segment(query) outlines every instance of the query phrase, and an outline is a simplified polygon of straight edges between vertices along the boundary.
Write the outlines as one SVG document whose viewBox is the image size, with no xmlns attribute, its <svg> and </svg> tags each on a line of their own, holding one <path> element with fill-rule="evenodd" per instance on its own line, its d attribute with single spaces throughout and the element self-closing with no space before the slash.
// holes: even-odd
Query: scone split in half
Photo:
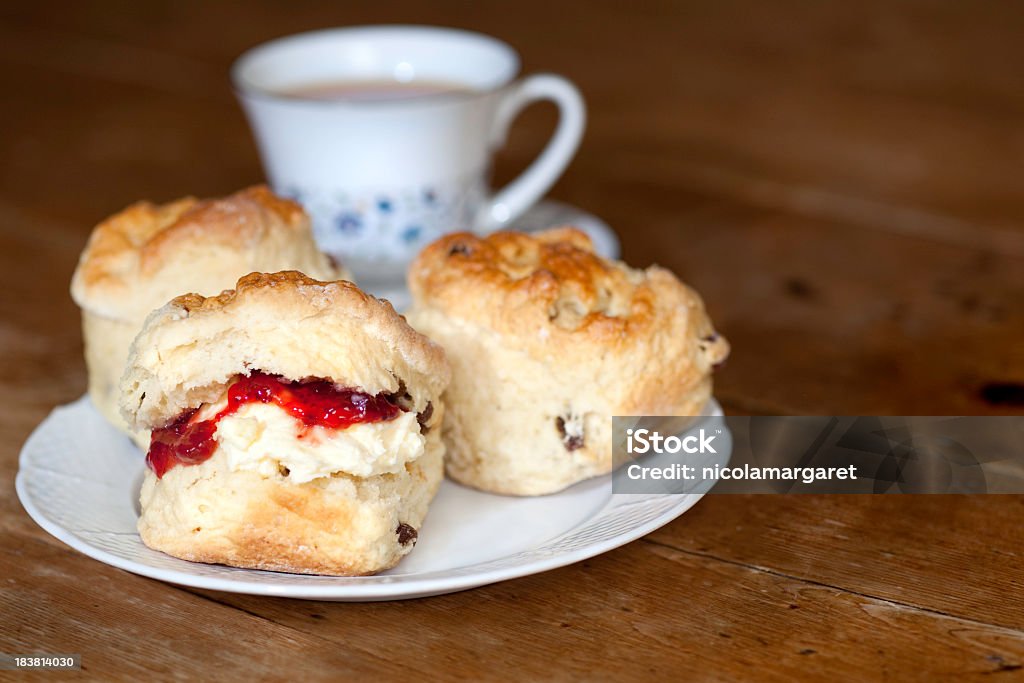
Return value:
<svg viewBox="0 0 1024 683">
<path fill-rule="evenodd" d="M 443 474 L 440 423 L 444 410 L 440 395 L 450 376 L 442 350 L 409 327 L 387 302 L 375 300 L 348 282 L 316 282 L 294 271 L 269 275 L 252 273 L 219 297 L 181 296 L 151 315 L 132 346 L 122 386 L 122 409 L 131 426 L 153 430 L 141 496 L 140 536 L 148 546 L 187 560 L 288 572 L 345 575 L 370 574 L 393 566 L 410 551 Z"/>
<path fill-rule="evenodd" d="M 445 394 L 447 414 L 444 425 L 448 474 L 455 480 L 486 491 L 520 496 L 553 493 L 579 481 L 609 472 L 612 467 L 611 418 L 615 415 L 698 416 L 711 396 L 711 370 L 728 356 L 728 343 L 713 328 L 699 296 L 667 270 L 656 266 L 642 270 L 599 257 L 584 232 L 564 227 L 534 234 L 499 232 L 483 238 L 469 233 L 450 234 L 425 248 L 408 272 L 413 305 L 407 315 L 411 324 L 444 347 L 452 367 L 452 381 Z"/>
</svg>

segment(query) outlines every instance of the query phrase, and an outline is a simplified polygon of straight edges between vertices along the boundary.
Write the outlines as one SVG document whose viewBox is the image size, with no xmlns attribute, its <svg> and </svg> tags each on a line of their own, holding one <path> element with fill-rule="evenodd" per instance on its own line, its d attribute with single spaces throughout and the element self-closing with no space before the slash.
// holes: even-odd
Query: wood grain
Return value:
<svg viewBox="0 0 1024 683">
<path fill-rule="evenodd" d="M 1024 6 L 1007 2 L 715 2 L 577 3 L 552 11 L 551 3 L 416 3 L 240 2 L 59 3 L 46 0 L 0 6 L 0 353 L 0 390 L 0 487 L 0 651 L 82 652 L 85 670 L 73 678 L 428 679 L 926 680 L 1015 679 L 1024 675 L 1024 610 L 1019 497 L 850 497 L 710 496 L 679 520 L 636 543 L 575 566 L 464 593 L 403 603 L 331 604 L 184 590 L 114 570 L 70 550 L 28 520 L 12 493 L 19 446 L 52 406 L 75 399 L 85 388 L 78 314 L 66 291 L 78 254 L 95 222 L 135 200 L 220 195 L 261 179 L 256 151 L 226 79 L 230 61 L 246 48 L 277 35 L 338 24 L 405 22 L 454 25 L 496 34 L 520 48 L 526 71 L 554 70 L 578 82 L 589 104 L 589 128 L 579 155 L 551 194 L 600 215 L 619 231 L 628 261 L 669 265 L 699 289 L 735 352 L 717 378 L 716 393 L 730 412 L 772 414 L 1022 414 L 1024 410 L 1024 186 L 1024 42 L 1018 38 Z M 551 108 L 536 107 L 518 120 L 494 170 L 497 184 L 511 177 L 541 149 L 555 121 Z"/>
<path fill-rule="evenodd" d="M 405 665 L 382 654 L 353 657 L 332 642 L 182 591 L 77 557 L 68 563 L 68 554 L 52 544 L 11 534 L 0 551 L 0 570 L 6 578 L 0 593 L 8 619 L 16 615 L 17 622 L 5 625 L 3 648 L 8 653 L 54 652 L 83 654 L 83 678 L 110 680 L 114 671 L 122 681 L 150 677 L 196 680 L 220 670 L 235 678 L 250 677 L 263 678 L 266 672 L 277 672 L 277 680 L 284 680 L 284 673 L 298 663 L 312 680 L 337 680 L 338 671 L 352 677 L 391 677 L 411 673 Z M 87 571 L 88 581 L 82 581 L 81 569 Z"/>
<path fill-rule="evenodd" d="M 1024 500 L 1016 496 L 781 496 L 769 495 L 749 496 L 711 495 L 682 523 L 667 526 L 647 537 L 652 541 L 687 553 L 768 571 L 891 602 L 969 620 L 975 620 L 1018 630 L 1024 629 L 1024 600 L 1019 549 L 1024 543 L 1024 532 L 1013 522 L 1024 510 Z"/>
<path fill-rule="evenodd" d="M 306 633 L 317 633 L 353 648 L 372 647 L 385 651 L 399 650 L 434 670 L 472 677 L 488 671 L 501 679 L 501 672 L 515 672 L 518 678 L 568 680 L 664 679 L 691 671 L 701 679 L 727 681 L 745 677 L 770 681 L 790 681 L 798 677 L 818 678 L 839 670 L 850 679 L 869 679 L 883 671 L 906 670 L 908 654 L 913 651 L 914 675 L 926 679 L 980 676 L 1024 661 L 1024 633 L 915 609 L 894 603 L 765 571 L 679 551 L 657 543 L 640 542 L 575 566 L 462 594 L 407 603 L 367 605 L 308 604 L 220 594 L 215 598 Z M 415 638 L 392 627 L 395 622 L 450 625 L 440 632 L 420 628 Z M 551 590 L 559 586 L 572 586 L 570 591 Z"/>
</svg>

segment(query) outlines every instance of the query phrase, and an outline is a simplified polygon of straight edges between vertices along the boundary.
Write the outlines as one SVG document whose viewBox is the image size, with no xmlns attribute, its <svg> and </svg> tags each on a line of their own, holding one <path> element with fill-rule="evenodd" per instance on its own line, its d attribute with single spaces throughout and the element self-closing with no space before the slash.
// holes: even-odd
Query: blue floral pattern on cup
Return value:
<svg viewBox="0 0 1024 683">
<path fill-rule="evenodd" d="M 350 211 L 344 211 L 335 217 L 335 227 L 340 233 L 353 234 L 357 233 L 362 230 L 363 224 L 361 216 L 357 213 Z"/>
<path fill-rule="evenodd" d="M 285 184 L 280 193 L 302 203 L 311 216 L 315 235 L 322 249 L 344 261 L 355 256 L 363 261 L 406 262 L 428 243 L 448 232 L 473 229 L 473 209 L 481 205 L 487 194 L 486 184 L 480 179 L 486 174 L 474 173 L 467 178 L 454 180 L 447 184 L 383 191 L 372 188 L 358 192 L 303 187 L 293 184 Z"/>
</svg>

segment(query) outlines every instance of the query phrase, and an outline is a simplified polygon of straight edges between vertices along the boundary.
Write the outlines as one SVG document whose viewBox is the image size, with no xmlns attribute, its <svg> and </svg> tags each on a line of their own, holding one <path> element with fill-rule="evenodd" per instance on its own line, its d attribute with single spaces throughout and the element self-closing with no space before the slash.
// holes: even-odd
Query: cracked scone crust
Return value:
<svg viewBox="0 0 1024 683">
<path fill-rule="evenodd" d="M 712 368 L 728 357 L 729 345 L 713 328 L 699 296 L 667 270 L 654 266 L 641 271 L 597 256 L 587 235 L 573 228 L 561 228 L 530 235 L 505 231 L 483 238 L 465 232 L 446 236 L 426 248 L 412 265 L 408 280 L 414 303 L 408 315 L 412 324 L 446 348 L 454 372 L 446 397 L 448 416 L 444 425 L 448 472 L 455 480 L 489 491 L 523 495 L 547 494 L 611 470 L 611 415 L 698 415 L 710 397 Z"/>
<path fill-rule="evenodd" d="M 232 287 L 240 276 L 256 271 L 299 270 L 316 279 L 331 280 L 347 277 L 346 272 L 332 264 L 317 248 L 307 215 L 297 203 L 279 197 L 263 186 L 255 186 L 221 199 L 201 200 L 186 198 L 160 205 L 140 201 L 96 226 L 72 276 L 71 295 L 82 310 L 86 360 L 89 373 L 89 393 L 98 410 L 115 426 L 126 429 L 118 410 L 118 385 L 132 340 L 141 328 L 147 314 L 187 290 L 212 295 Z"/>
<path fill-rule="evenodd" d="M 317 249 L 310 227 L 309 218 L 299 204 L 277 196 L 264 186 L 254 186 L 220 199 L 200 200 L 190 197 L 160 205 L 139 201 L 95 227 L 72 278 L 72 298 L 84 309 L 102 317 L 139 320 L 174 297 L 190 290 L 213 295 L 231 287 L 240 276 L 257 271 L 299 270 L 314 278 L 332 280 L 345 276 Z"/>
<path fill-rule="evenodd" d="M 375 299 L 348 282 L 319 282 L 294 271 L 271 274 L 253 273 L 239 280 L 235 289 L 214 297 L 182 295 L 151 314 L 132 347 L 122 386 L 122 408 L 130 425 L 147 430 L 168 424 L 184 411 L 217 401 L 235 376 L 257 370 L 293 379 L 322 378 L 372 394 L 406 395 L 410 410 L 422 416 L 423 453 L 396 472 L 364 477 L 338 473 L 297 484 L 285 473 L 266 474 L 230 468 L 221 448 L 202 464 L 172 467 L 159 479 L 147 469 L 141 500 L 140 534 L 148 546 L 184 559 L 290 572 L 347 575 L 374 573 L 393 566 L 409 551 L 443 475 L 443 447 L 440 426 L 445 410 L 440 396 L 450 377 L 442 349 L 414 330 L 386 302 Z"/>
<path fill-rule="evenodd" d="M 421 412 L 449 381 L 449 369 L 442 348 L 410 327 L 386 300 L 378 300 L 347 281 L 320 282 L 293 270 L 270 274 L 252 273 L 239 279 L 235 288 L 210 298 L 195 294 L 181 295 L 151 314 L 133 343 L 121 386 L 121 404 L 124 417 L 132 428 L 145 429 L 166 425 L 187 409 L 218 400 L 232 377 L 258 370 L 292 379 L 323 378 L 370 393 L 397 393 L 401 385 L 412 397 L 414 412 Z"/>
</svg>

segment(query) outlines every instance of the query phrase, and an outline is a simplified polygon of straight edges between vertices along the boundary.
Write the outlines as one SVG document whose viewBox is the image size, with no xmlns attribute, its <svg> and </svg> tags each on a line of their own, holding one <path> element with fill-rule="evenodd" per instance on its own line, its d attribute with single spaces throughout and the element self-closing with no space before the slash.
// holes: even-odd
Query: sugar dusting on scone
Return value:
<svg viewBox="0 0 1024 683">
<path fill-rule="evenodd" d="M 97 408 L 115 426 L 126 429 L 117 407 L 117 388 L 131 342 L 148 314 L 184 291 L 212 295 L 232 287 L 238 278 L 253 271 L 298 270 L 323 281 L 348 277 L 347 272 L 335 265 L 317 248 L 306 213 L 298 203 L 276 196 L 265 186 L 255 186 L 220 199 L 200 200 L 191 197 L 160 205 L 140 201 L 104 221 L 94 229 L 73 277 L 70 293 L 81 308 L 90 395 Z"/>
<path fill-rule="evenodd" d="M 414 304 L 408 315 L 411 324 L 446 348 L 454 376 L 446 394 L 447 415 L 444 427 L 449 477 L 485 491 L 522 495 L 548 494 L 612 469 L 611 415 L 699 415 L 711 396 L 711 370 L 728 356 L 728 342 L 714 330 L 699 296 L 667 270 L 656 266 L 641 270 L 597 256 L 587 235 L 574 228 L 559 228 L 531 235 L 503 231 L 484 238 L 468 233 L 449 234 L 427 247 L 414 262 L 408 276 Z"/>
<path fill-rule="evenodd" d="M 441 396 L 450 376 L 442 349 L 414 330 L 384 301 L 374 299 L 347 281 L 319 282 L 294 271 L 272 274 L 253 273 L 239 280 L 235 289 L 214 297 L 182 295 L 150 315 L 132 347 L 121 386 L 124 417 L 133 428 L 153 430 L 141 498 L 140 536 L 148 546 L 183 559 L 242 567 L 302 573 L 358 575 L 387 570 L 411 550 L 443 474 L 440 426 L 445 411 Z"/>
</svg>

